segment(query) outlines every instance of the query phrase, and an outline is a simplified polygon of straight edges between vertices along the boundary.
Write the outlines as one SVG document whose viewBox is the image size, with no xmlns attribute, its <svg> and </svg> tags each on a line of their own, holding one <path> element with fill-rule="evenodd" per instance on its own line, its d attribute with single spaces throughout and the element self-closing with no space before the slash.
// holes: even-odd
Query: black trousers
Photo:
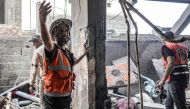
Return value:
<svg viewBox="0 0 190 109">
<path fill-rule="evenodd" d="M 45 107 L 47 107 L 44 109 L 70 109 L 71 100 L 71 96 L 61 97 L 53 97 L 45 95 L 44 96 Z"/>
<path fill-rule="evenodd" d="M 185 105 L 186 103 L 185 88 L 188 86 L 189 76 L 188 74 L 184 74 L 182 75 L 171 75 L 171 80 L 168 84 L 167 91 L 167 96 L 165 104 L 166 105 L 166 109 L 174 109 L 174 102 L 177 108 L 178 109 L 187 109 L 186 105 Z"/>
</svg>

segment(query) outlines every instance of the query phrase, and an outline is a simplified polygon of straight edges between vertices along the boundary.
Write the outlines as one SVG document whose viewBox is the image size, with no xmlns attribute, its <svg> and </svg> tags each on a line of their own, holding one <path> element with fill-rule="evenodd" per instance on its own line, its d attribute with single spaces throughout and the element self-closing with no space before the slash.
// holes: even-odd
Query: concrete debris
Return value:
<svg viewBox="0 0 190 109">
<path fill-rule="evenodd" d="M 127 69 L 121 69 L 124 68 L 123 66 L 127 66 L 127 64 L 121 64 L 122 68 L 117 66 L 118 67 L 114 66 L 106 66 L 106 73 L 107 83 L 108 87 L 112 86 L 125 85 L 127 84 L 128 78 L 128 74 L 126 73 L 128 73 Z M 136 78 L 134 73 L 132 72 L 130 72 L 131 76 L 131 84 L 137 83 L 138 79 Z"/>
<path fill-rule="evenodd" d="M 150 107 L 145 109 L 166 109 L 165 106 L 165 105 L 157 103 L 144 102 L 144 107 Z"/>
<path fill-rule="evenodd" d="M 6 91 L 1 93 L 0 96 L 3 96 L 10 92 L 14 91 L 15 90 L 20 87 L 24 86 L 25 85 L 30 83 L 28 82 L 30 81 L 26 80 L 16 86 L 13 87 Z"/>
<path fill-rule="evenodd" d="M 33 95 L 31 94 L 27 91 L 29 87 L 28 88 L 29 84 L 29 81 L 27 80 L 25 81 L 24 81 L 18 85 L 17 85 L 12 88 L 11 88 L 8 90 L 0 94 L 0 109 L 1 109 L 6 106 L 7 108 L 12 107 L 10 108 L 15 107 L 12 109 L 20 109 L 20 106 L 29 107 L 28 109 L 32 109 L 30 107 L 31 104 L 31 106 L 35 105 L 31 103 L 35 103 L 36 106 L 39 107 L 40 106 L 39 102 L 40 104 L 40 99 L 37 95 Z M 8 97 L 3 97 L 6 96 Z M 40 108 L 38 108 L 36 108 L 38 109 Z"/>
<path fill-rule="evenodd" d="M 161 79 L 164 71 L 164 64 L 162 58 L 158 59 L 152 59 L 152 62 L 155 69 L 160 79 Z"/>
<path fill-rule="evenodd" d="M 127 56 L 120 58 L 113 61 L 112 60 L 113 65 L 111 66 L 106 66 L 106 73 L 107 83 L 108 87 L 113 86 L 126 85 L 128 80 L 128 71 Z M 130 75 L 131 73 L 131 78 L 130 80 L 131 84 L 137 83 L 138 81 L 137 77 L 136 76 L 133 71 L 137 71 L 137 69 L 135 65 L 131 59 L 131 68 Z"/>
<path fill-rule="evenodd" d="M 118 99 L 117 104 L 117 108 L 120 109 L 128 109 L 128 100 L 125 98 L 120 98 L 122 99 Z M 129 107 L 129 109 L 136 109 L 136 104 L 134 100 L 133 99 L 132 97 L 130 100 Z"/>
<path fill-rule="evenodd" d="M 150 96 L 148 94 L 144 93 L 143 94 L 143 102 L 147 102 L 154 103 L 154 102 Z M 140 94 L 137 94 L 134 96 L 140 99 Z"/>
<path fill-rule="evenodd" d="M 1 96 L 0 97 L 0 109 L 2 109 L 4 106 L 5 104 L 6 106 L 6 102 L 5 97 Z"/>
<path fill-rule="evenodd" d="M 126 64 L 127 66 L 128 61 L 128 56 L 124 56 L 126 57 L 122 57 L 112 61 L 112 62 L 114 66 L 118 66 Z M 137 72 L 138 71 L 136 66 L 132 60 L 131 58 L 130 61 L 131 71 Z M 125 67 L 127 68 L 129 67 Z"/>
</svg>

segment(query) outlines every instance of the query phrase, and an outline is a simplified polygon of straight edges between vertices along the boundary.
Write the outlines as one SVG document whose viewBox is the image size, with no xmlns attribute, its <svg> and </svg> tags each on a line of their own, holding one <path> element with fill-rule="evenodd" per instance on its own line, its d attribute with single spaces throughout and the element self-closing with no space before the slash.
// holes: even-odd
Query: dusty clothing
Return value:
<svg viewBox="0 0 190 109">
<path fill-rule="evenodd" d="M 29 80 L 31 85 L 35 85 L 34 84 L 36 80 L 36 77 L 38 77 L 38 80 L 43 74 L 43 61 L 44 49 L 44 45 L 41 45 L 41 46 L 34 50 L 34 51 L 32 59 L 32 64 L 30 72 L 30 79 Z"/>
<path fill-rule="evenodd" d="M 171 73 L 168 79 L 167 96 L 165 104 L 166 105 L 166 109 L 174 109 L 174 102 L 177 108 L 178 109 L 186 109 L 185 102 L 186 104 L 185 93 L 185 88 L 187 87 L 189 79 L 188 62 L 189 53 L 188 48 L 181 44 L 168 43 L 162 47 L 162 53 L 164 60 L 164 66 L 166 69 L 167 65 L 167 57 L 170 56 L 174 57 L 174 68 Z"/>
<path fill-rule="evenodd" d="M 44 51 L 44 45 L 41 45 L 41 46 L 35 49 L 33 55 L 32 60 L 32 64 L 30 72 L 30 77 L 29 81 L 30 85 L 34 86 L 35 82 L 37 86 L 38 84 L 39 86 L 40 87 L 36 88 L 36 90 L 40 95 L 41 108 L 43 109 L 44 107 L 43 98 L 42 94 L 43 96 L 43 80 L 42 75 L 44 75 L 43 69 L 43 65 Z"/>
</svg>

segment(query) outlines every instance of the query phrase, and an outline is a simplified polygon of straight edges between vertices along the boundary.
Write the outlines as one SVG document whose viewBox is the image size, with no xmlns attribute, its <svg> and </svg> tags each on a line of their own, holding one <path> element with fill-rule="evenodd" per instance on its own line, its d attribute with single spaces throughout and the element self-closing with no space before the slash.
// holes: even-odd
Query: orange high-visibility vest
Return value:
<svg viewBox="0 0 190 109">
<path fill-rule="evenodd" d="M 57 53 L 56 57 L 51 64 L 48 63 L 46 58 L 44 61 L 44 66 L 46 74 L 44 77 L 44 92 L 51 93 L 58 93 L 62 94 L 66 93 L 70 93 L 74 87 L 74 83 L 75 75 L 72 71 L 71 67 L 72 67 L 69 61 L 64 53 L 59 49 L 57 49 Z"/>
<path fill-rule="evenodd" d="M 166 45 L 174 54 L 174 66 L 175 64 L 173 72 L 176 68 L 178 68 L 182 67 L 180 68 L 187 67 L 188 63 L 188 48 L 182 44 L 178 43 L 167 43 Z M 167 57 L 163 57 L 164 61 L 164 68 L 165 70 L 168 64 L 167 61 Z M 170 81 L 170 77 L 166 80 Z"/>
</svg>

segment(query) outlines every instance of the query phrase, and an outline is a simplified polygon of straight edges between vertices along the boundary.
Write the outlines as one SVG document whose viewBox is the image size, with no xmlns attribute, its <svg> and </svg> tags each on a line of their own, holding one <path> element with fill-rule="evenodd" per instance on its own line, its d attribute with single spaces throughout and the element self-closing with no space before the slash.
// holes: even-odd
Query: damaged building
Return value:
<svg viewBox="0 0 190 109">
<path fill-rule="evenodd" d="M 48 15 L 46 24 L 47 22 L 48 29 L 52 21 L 58 18 L 64 18 L 71 19 L 73 23 L 71 30 L 71 38 L 68 46 L 76 58 L 77 57 L 84 53 L 84 45 L 91 48 L 90 52 L 82 59 L 80 63 L 73 67 L 73 71 L 76 76 L 74 88 L 72 92 L 72 102 L 70 108 L 73 109 L 155 109 L 165 109 L 164 102 L 165 104 L 166 87 L 163 93 L 156 89 L 155 85 L 157 81 L 161 80 L 164 72 L 164 66 L 161 49 L 163 45 L 161 39 L 166 37 L 164 33 L 169 30 L 175 33 L 176 37 L 174 41 L 175 43 L 185 38 L 190 38 L 190 27 L 189 23 L 190 19 L 190 0 L 102 0 L 45 0 L 53 5 L 52 12 Z M 0 109 L 43 109 L 40 100 L 40 91 L 35 91 L 32 95 L 29 91 L 29 80 L 32 56 L 35 48 L 33 46 L 29 41 L 34 34 L 40 34 L 39 10 L 42 0 L 0 0 L 0 74 Z M 190 109 L 190 85 L 187 86 L 186 93 L 187 108 Z M 184 41 L 183 44 L 189 48 L 190 44 L 189 41 Z M 172 9 L 176 12 L 174 16 L 171 11 Z M 138 27 L 134 26 L 135 23 Z"/>
</svg>

